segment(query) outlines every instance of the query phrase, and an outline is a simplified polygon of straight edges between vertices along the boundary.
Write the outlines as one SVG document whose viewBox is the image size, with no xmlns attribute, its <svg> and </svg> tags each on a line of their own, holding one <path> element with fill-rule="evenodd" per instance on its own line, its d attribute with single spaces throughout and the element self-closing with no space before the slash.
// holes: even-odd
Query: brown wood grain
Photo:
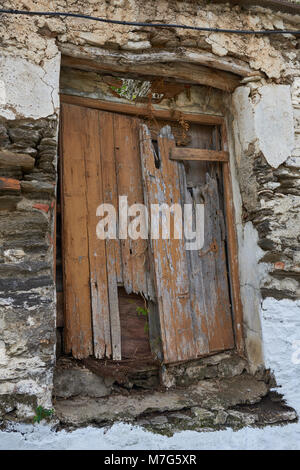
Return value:
<svg viewBox="0 0 300 470">
<path fill-rule="evenodd" d="M 180 160 L 185 161 L 183 160 L 198 161 L 208 161 L 215 162 L 213 161 L 227 162 L 229 158 L 228 152 L 205 149 L 181 147 L 176 147 L 171 150 L 170 155 L 170 159 L 175 160 Z"/>
<path fill-rule="evenodd" d="M 84 135 L 82 131 L 82 124 L 85 118 L 85 110 L 77 106 L 67 105 L 62 105 L 62 167 L 63 171 L 62 194 L 64 209 L 63 213 L 64 263 L 65 309 L 65 353 L 72 352 L 73 356 L 79 359 L 89 356 L 93 352 L 92 337 L 89 266 L 88 233 L 87 226 L 86 193 L 85 166 L 83 155 L 85 150 Z"/>
<path fill-rule="evenodd" d="M 236 340 L 239 352 L 243 351 L 242 324 L 242 310 L 239 292 L 237 250 L 227 146 L 223 135 L 223 151 L 214 141 L 212 127 L 191 124 L 189 132 L 192 148 L 175 148 L 175 143 L 168 129 L 164 127 L 158 138 L 160 164 L 155 166 L 155 153 L 147 127 L 138 118 L 65 103 L 62 107 L 62 172 L 64 266 L 65 312 L 65 349 L 79 359 L 94 353 L 99 358 L 112 356 L 115 361 L 131 355 L 136 341 L 143 355 L 149 346 L 135 329 L 138 336 L 134 338 L 134 317 L 127 301 L 118 297 L 118 285 L 123 284 L 127 292 L 142 293 L 150 297 L 151 271 L 155 281 L 164 362 L 173 363 L 191 359 L 234 347 L 226 262 L 227 256 L 225 245 L 228 236 L 230 269 Z M 183 240 L 151 240 L 151 251 L 147 253 L 147 240 L 97 240 L 96 235 L 96 209 L 101 202 L 111 203 L 118 211 L 118 199 L 120 195 L 128 196 L 128 205 L 145 202 L 150 210 L 150 204 L 205 203 L 205 245 L 200 251 L 186 252 Z M 170 155 L 191 156 L 192 152 L 201 158 L 180 158 L 187 161 L 172 161 Z M 224 184 L 224 199 L 221 185 L 222 176 Z M 141 158 L 139 154 L 138 141 L 140 137 Z M 227 218 L 225 231 L 224 206 Z M 120 314 L 121 307 L 126 309 Z"/>
<path fill-rule="evenodd" d="M 84 119 L 81 124 L 82 126 L 82 139 L 84 139 L 84 152 L 82 156 L 85 163 L 86 199 L 89 256 L 90 282 L 93 332 L 93 340 L 94 354 L 96 358 L 111 357 L 111 352 L 110 320 L 106 263 L 106 247 L 105 240 L 98 239 L 96 235 L 96 227 L 98 220 L 96 216 L 97 208 L 103 201 L 102 171 L 100 157 L 100 142 L 99 111 L 84 107 Z"/>
</svg>

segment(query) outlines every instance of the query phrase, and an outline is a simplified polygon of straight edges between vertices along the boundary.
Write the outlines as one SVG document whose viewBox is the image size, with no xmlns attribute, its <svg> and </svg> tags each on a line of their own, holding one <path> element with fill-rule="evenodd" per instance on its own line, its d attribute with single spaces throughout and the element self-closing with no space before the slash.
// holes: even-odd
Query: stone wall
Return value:
<svg viewBox="0 0 300 470">
<path fill-rule="evenodd" d="M 52 260 L 53 240 L 53 203 L 55 196 L 57 131 L 60 51 L 72 57 L 79 56 L 110 64 L 157 64 L 164 62 L 189 64 L 195 66 L 209 66 L 218 70 L 236 72 L 242 81 L 232 98 L 224 92 L 224 113 L 227 117 L 240 255 L 240 268 L 245 319 L 247 353 L 254 371 L 263 363 L 260 308 L 262 298 L 288 299 L 295 300 L 299 295 L 299 141 L 300 116 L 298 39 L 294 35 L 246 36 L 167 29 L 158 30 L 106 24 L 79 19 L 3 16 L 0 25 L 0 141 L 1 177 L 16 180 L 9 183 L 0 181 L 1 250 L 0 255 L 0 402 L 5 413 L 16 410 L 20 418 L 28 416 L 37 403 L 50 407 L 55 347 L 55 301 Z M 243 7 L 205 1 L 166 1 L 118 0 L 106 2 L 61 0 L 57 3 L 43 0 L 1 1 L 1 7 L 35 10 L 50 10 L 79 12 L 101 17 L 134 21 L 162 21 L 191 25 L 243 29 L 295 29 L 299 23 L 299 15 L 252 6 Z"/>
<path fill-rule="evenodd" d="M 57 117 L 53 116 L 48 119 L 1 121 L 0 180 L 0 235 L 1 239 L 0 260 L 0 314 L 1 322 L 0 359 L 0 386 L 1 406 L 6 413 L 14 411 L 23 415 L 27 411 L 26 403 L 29 397 L 34 405 L 37 395 L 45 406 L 51 405 L 51 393 L 52 371 L 54 364 L 55 338 L 55 300 L 53 286 L 53 229 L 56 177 L 56 153 Z"/>
<path fill-rule="evenodd" d="M 32 419 L 36 406 L 41 405 L 47 408 L 51 408 L 53 373 L 55 358 L 55 333 L 56 321 L 55 294 L 53 270 L 53 237 L 57 172 L 56 170 L 58 125 L 58 93 L 60 56 L 57 50 L 51 59 L 44 58 L 43 64 L 39 65 L 22 58 L 4 54 L 5 48 L 1 48 L 0 71 L 0 277 L 0 415 L 15 416 L 19 419 Z"/>
</svg>

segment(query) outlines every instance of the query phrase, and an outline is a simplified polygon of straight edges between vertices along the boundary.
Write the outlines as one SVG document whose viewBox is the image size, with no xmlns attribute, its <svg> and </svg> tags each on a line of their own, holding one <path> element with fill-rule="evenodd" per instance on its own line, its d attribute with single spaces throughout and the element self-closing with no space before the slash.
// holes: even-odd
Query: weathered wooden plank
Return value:
<svg viewBox="0 0 300 470">
<path fill-rule="evenodd" d="M 127 196 L 128 208 L 134 204 L 144 204 L 142 181 L 141 164 L 139 154 L 138 142 L 139 130 L 139 120 L 135 118 L 114 114 L 114 131 L 117 179 L 118 197 Z M 141 293 L 148 297 L 147 269 L 148 265 L 147 259 L 148 251 L 147 239 L 139 239 L 135 240 L 130 237 L 120 240 L 122 257 L 123 277 L 123 282 L 125 289 L 128 294 L 132 292 Z M 127 215 L 126 219 L 128 228 L 132 218 Z"/>
<path fill-rule="evenodd" d="M 110 315 L 112 356 L 116 360 L 121 360 L 121 333 L 119 312 L 118 299 L 118 280 L 122 281 L 120 245 L 118 240 L 106 239 L 106 246 L 107 279 L 108 287 L 108 291 Z M 100 155 L 103 186 L 103 202 L 112 204 L 115 209 L 118 210 L 117 190 L 116 169 L 114 145 L 113 113 L 101 112 L 99 116 L 100 142 Z"/>
<path fill-rule="evenodd" d="M 223 217 L 220 206 L 218 188 L 216 179 L 216 175 L 206 173 L 206 185 L 200 189 L 205 205 L 205 242 L 203 247 L 198 256 L 203 259 L 202 264 L 203 275 L 205 280 L 205 296 L 207 303 L 207 320 L 210 351 L 218 351 L 226 349 L 231 349 L 234 345 L 228 286 L 225 249 L 223 235 L 221 227 Z"/>
<path fill-rule="evenodd" d="M 84 116 L 80 107 L 69 105 L 62 105 L 62 166 L 63 172 L 62 195 L 64 208 L 63 213 L 64 265 L 65 311 L 65 353 L 72 352 L 73 356 L 79 359 L 89 356 L 93 352 L 92 341 L 91 310 L 90 296 L 88 239 L 86 201 L 85 166 L 83 155 L 84 151 L 84 143 L 82 137 L 82 120 Z"/>
<path fill-rule="evenodd" d="M 171 149 L 170 155 L 170 159 L 175 160 L 180 160 L 185 161 L 183 160 L 196 161 L 208 161 L 212 162 L 216 161 L 223 162 L 227 162 L 229 158 L 229 152 L 204 149 L 194 148 L 176 147 L 173 149 Z"/>
<path fill-rule="evenodd" d="M 238 260 L 238 249 L 237 240 L 234 217 L 233 198 L 231 186 L 231 179 L 230 175 L 229 164 L 225 164 L 223 169 L 225 205 L 226 209 L 226 222 L 228 241 L 229 263 L 233 309 L 235 334 L 237 350 L 241 355 L 245 354 L 244 350 L 243 327 L 243 310 L 240 293 L 239 271 Z"/>
<path fill-rule="evenodd" d="M 217 186 L 217 181 L 222 180 L 221 167 L 219 163 L 207 161 L 186 161 L 180 166 L 185 168 L 181 176 L 181 186 L 185 202 L 195 204 L 204 204 L 204 246 L 200 251 L 201 257 L 196 249 L 187 251 L 187 257 L 189 264 L 189 275 L 194 329 L 196 333 L 195 340 L 199 353 L 208 347 L 210 352 L 220 350 L 226 347 L 231 348 L 231 341 L 228 341 L 228 329 L 232 339 L 232 322 L 230 312 L 230 303 L 228 292 L 224 238 L 222 205 L 220 199 L 222 190 Z M 219 149 L 218 132 L 207 126 L 199 126 L 192 124 L 189 130 L 190 139 L 189 144 L 190 148 L 211 149 Z M 224 334 L 222 329 L 225 321 Z M 225 306 L 221 308 L 222 300 Z"/>
<path fill-rule="evenodd" d="M 173 81 L 178 81 L 190 84 L 204 85 L 231 92 L 240 84 L 240 76 L 224 71 L 217 71 L 209 67 L 205 66 L 184 63 L 177 61 L 176 64 L 169 64 L 161 62 L 160 64 L 141 64 L 133 63 L 129 65 L 119 64 L 121 63 L 108 65 L 103 62 L 99 63 L 88 59 L 75 59 L 71 57 L 63 57 L 63 66 L 78 68 L 82 70 L 105 71 L 117 71 L 121 74 L 123 73 L 138 77 L 144 76 L 144 80 L 151 79 L 158 77 L 168 79 L 172 77 Z"/>
<path fill-rule="evenodd" d="M 88 107 L 101 110 L 137 116 L 149 116 L 149 109 L 144 105 L 119 103 L 114 101 L 107 101 L 72 95 L 60 94 L 61 101 L 65 103 Z M 173 110 L 156 109 L 154 105 L 154 109 L 151 112 L 155 118 L 176 121 L 180 119 L 201 124 L 213 125 L 216 124 L 222 124 L 224 119 L 222 116 L 209 114 L 183 113 L 185 112 Z"/>
<path fill-rule="evenodd" d="M 34 167 L 35 163 L 35 159 L 32 157 L 26 154 L 18 153 L 14 153 L 10 151 L 6 150 L 1 150 L 0 153 L 0 168 L 20 168 L 24 170 L 32 170 Z"/>
<path fill-rule="evenodd" d="M 21 191 L 21 186 L 19 181 L 15 179 L 3 177 L 0 177 L 0 193 L 11 194 L 19 194 Z"/>
<path fill-rule="evenodd" d="M 195 357 L 199 357 L 210 352 L 209 343 L 209 336 L 207 322 L 207 302 L 205 289 L 204 287 L 205 283 L 204 274 L 202 266 L 202 259 L 199 257 L 198 250 L 187 250 L 186 253 L 189 275 L 190 293 L 191 308 L 195 347 L 196 346 Z M 195 187 L 191 192 L 187 187 L 186 173 L 183 165 L 179 165 L 180 182 L 182 202 L 184 204 L 192 204 L 193 220 L 196 221 L 195 205 L 203 203 L 199 189 Z"/>
<path fill-rule="evenodd" d="M 191 317 L 191 311 L 188 276 L 184 243 L 183 239 L 163 239 L 160 235 L 159 239 L 151 239 L 151 246 L 153 254 L 156 283 L 157 298 L 159 309 L 164 360 L 167 363 L 190 359 L 195 357 L 195 349 Z M 149 132 L 146 125 L 142 125 L 140 134 L 142 166 L 145 198 L 149 211 L 152 204 L 181 204 L 179 183 L 178 164 L 169 160 L 169 151 L 175 144 L 169 132 L 169 126 L 163 129 L 158 140 L 160 152 L 160 168 L 156 168 L 154 153 Z M 154 226 L 154 220 L 152 219 L 152 226 Z"/>
<path fill-rule="evenodd" d="M 97 208 L 103 201 L 102 172 L 100 157 L 100 136 L 98 111 L 84 107 L 81 112 L 83 118 L 81 124 L 82 139 L 84 143 L 84 153 L 82 156 L 85 162 L 86 196 L 89 251 L 89 261 L 93 334 L 93 338 L 94 354 L 96 358 L 111 357 L 111 346 L 110 323 L 106 262 L 106 247 L 105 240 L 98 239 L 96 235 L 96 226 L 98 221 L 96 217 Z"/>
<path fill-rule="evenodd" d="M 162 64 L 175 65 L 182 64 L 184 68 L 190 64 L 209 67 L 217 73 L 221 70 L 227 71 L 233 74 L 239 75 L 243 77 L 257 74 L 257 71 L 250 68 L 246 62 L 238 59 L 232 60 L 231 57 L 219 57 L 212 53 L 205 51 L 197 51 L 194 49 L 180 47 L 180 61 L 178 52 L 176 49 L 172 51 L 161 49 L 154 51 L 139 52 L 106 49 L 97 47 L 92 48 L 91 54 L 91 46 L 83 46 L 79 47 L 68 43 L 60 46 L 63 57 L 63 64 L 66 65 L 68 60 L 69 65 L 76 66 L 76 61 L 81 61 L 78 68 L 83 68 L 83 60 L 91 66 L 102 68 L 106 67 L 106 70 L 113 70 L 124 71 L 123 67 L 127 67 L 126 72 L 134 71 L 136 67 L 146 65 L 152 68 L 153 73 L 161 77 L 160 70 Z M 172 77 L 176 78 L 176 67 L 173 72 L 169 73 L 168 77 Z M 93 60 L 89 59 L 93 54 Z"/>
<path fill-rule="evenodd" d="M 228 241 L 229 263 L 231 293 L 233 306 L 234 324 L 236 346 L 238 351 L 242 356 L 245 354 L 244 347 L 243 322 L 243 309 L 240 292 L 239 266 L 238 255 L 238 246 L 234 213 L 234 206 L 231 175 L 229 163 L 223 164 L 223 176 L 226 222 L 227 237 Z M 222 123 L 221 130 L 222 148 L 226 151 L 228 151 L 227 133 L 225 121 Z"/>
</svg>

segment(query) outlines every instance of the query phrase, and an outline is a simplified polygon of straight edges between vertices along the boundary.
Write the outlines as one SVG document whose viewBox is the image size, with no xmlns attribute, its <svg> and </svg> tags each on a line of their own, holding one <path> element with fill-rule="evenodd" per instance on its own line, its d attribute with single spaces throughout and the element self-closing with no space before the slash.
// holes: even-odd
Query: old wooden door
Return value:
<svg viewBox="0 0 300 470">
<path fill-rule="evenodd" d="M 150 355 L 150 349 L 146 343 L 149 334 L 147 328 L 143 328 L 137 308 L 148 313 L 152 350 L 154 341 L 159 338 L 163 362 L 168 363 L 193 359 L 213 352 L 234 348 L 234 343 L 227 269 L 226 236 L 222 189 L 221 164 L 190 161 L 184 163 L 170 160 L 170 151 L 176 144 L 172 132 L 176 134 L 176 130 L 161 123 L 152 131 L 138 118 L 67 104 L 62 104 L 62 174 L 65 317 L 65 350 L 78 359 L 93 355 L 98 358 L 122 359 L 130 348 L 128 342 L 137 341 L 136 348 Z M 201 250 L 186 250 L 185 239 L 138 239 L 122 238 L 99 240 L 96 235 L 97 218 L 96 214 L 98 206 L 103 203 L 111 203 L 118 211 L 119 196 L 127 196 L 129 204 L 145 204 L 149 212 L 152 204 L 191 204 L 193 208 L 198 203 L 204 204 L 205 237 Z M 186 146 L 197 148 L 216 148 L 216 127 L 190 125 Z M 124 300 L 129 294 L 139 296 L 140 305 L 131 299 Z"/>
</svg>

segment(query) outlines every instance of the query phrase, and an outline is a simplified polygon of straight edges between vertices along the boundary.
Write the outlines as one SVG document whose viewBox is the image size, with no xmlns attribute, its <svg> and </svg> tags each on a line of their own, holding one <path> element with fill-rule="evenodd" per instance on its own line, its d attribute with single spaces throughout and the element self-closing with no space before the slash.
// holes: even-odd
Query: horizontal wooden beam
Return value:
<svg viewBox="0 0 300 470">
<path fill-rule="evenodd" d="M 114 101 L 106 101 L 72 95 L 60 94 L 61 102 L 81 106 L 125 114 L 149 117 L 149 108 L 144 105 L 121 103 Z M 159 119 L 176 121 L 183 118 L 185 121 L 208 125 L 222 125 L 224 120 L 223 116 L 204 114 L 183 113 L 179 111 L 160 109 L 153 108 L 150 116 Z"/>
<path fill-rule="evenodd" d="M 172 63 L 150 64 L 132 64 L 128 65 L 120 64 L 108 64 L 95 62 L 89 59 L 63 56 L 62 61 L 62 66 L 67 67 L 96 72 L 109 73 L 121 76 L 128 76 L 134 78 L 142 78 L 150 80 L 162 78 L 192 85 L 203 85 L 219 89 L 224 91 L 231 92 L 240 84 L 241 77 L 235 74 L 228 72 L 214 69 L 209 67 L 193 64 L 177 62 L 176 64 Z"/>
<path fill-rule="evenodd" d="M 189 161 L 210 161 L 229 162 L 229 156 L 228 152 L 224 151 L 219 151 L 204 149 L 192 148 L 188 148 L 174 147 L 170 152 L 170 159 L 174 160 Z"/>
<path fill-rule="evenodd" d="M 173 63 L 175 66 L 173 73 L 177 74 L 176 70 L 179 66 L 183 73 L 183 67 L 190 65 L 205 67 L 216 72 L 221 72 L 223 78 L 222 72 L 229 72 L 229 75 L 223 75 L 233 78 L 238 76 L 245 77 L 260 73 L 250 67 L 247 62 L 239 59 L 225 56 L 221 57 L 209 52 L 200 49 L 180 47 L 171 51 L 161 48 L 154 50 L 140 52 L 108 49 L 94 45 L 79 46 L 68 43 L 63 43 L 59 45 L 62 56 L 62 64 L 66 65 L 65 59 L 68 57 L 76 59 L 84 59 L 88 60 L 90 65 L 97 67 L 105 67 L 111 70 L 127 71 L 142 72 L 143 66 L 152 71 L 152 76 L 155 73 L 161 76 L 160 69 L 165 65 L 167 66 Z M 174 79 L 175 75 L 169 75 L 168 79 Z M 197 71 L 196 66 L 194 71 Z"/>
</svg>

